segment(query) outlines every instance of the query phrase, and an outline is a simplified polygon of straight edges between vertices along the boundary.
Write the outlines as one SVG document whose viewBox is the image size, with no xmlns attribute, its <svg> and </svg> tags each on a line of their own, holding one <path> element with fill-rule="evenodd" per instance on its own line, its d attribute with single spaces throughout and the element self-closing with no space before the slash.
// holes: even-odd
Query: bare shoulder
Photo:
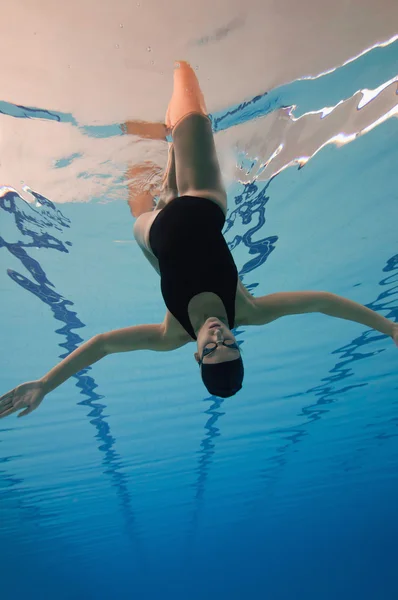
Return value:
<svg viewBox="0 0 398 600">
<path fill-rule="evenodd" d="M 242 281 L 238 278 L 237 292 L 236 296 L 235 307 L 235 326 L 245 325 L 249 325 L 253 319 L 253 316 L 255 308 L 255 299 L 249 291 L 244 285 Z"/>
<path fill-rule="evenodd" d="M 164 337 L 173 348 L 174 349 L 180 348 L 190 342 L 194 341 L 191 337 L 169 310 L 167 308 L 165 317 L 162 325 L 164 333 Z"/>
</svg>

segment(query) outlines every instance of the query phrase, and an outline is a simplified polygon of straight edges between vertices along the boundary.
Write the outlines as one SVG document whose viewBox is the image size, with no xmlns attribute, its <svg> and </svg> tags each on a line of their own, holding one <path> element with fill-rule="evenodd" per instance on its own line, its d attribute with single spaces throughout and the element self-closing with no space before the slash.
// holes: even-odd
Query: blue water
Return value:
<svg viewBox="0 0 398 600">
<path fill-rule="evenodd" d="M 75 376 L 49 395 L 37 411 L 19 421 L 14 415 L 0 422 L 0 583 L 1 599 L 42 598 L 237 599 L 306 600 L 397 599 L 398 467 L 397 413 L 398 351 L 390 338 L 355 323 L 313 314 L 283 318 L 264 327 L 239 328 L 236 333 L 244 348 L 245 376 L 243 391 L 225 400 L 208 396 L 199 377 L 192 344 L 171 353 L 142 352 L 112 355 Z M 314 289 L 331 291 L 367 305 L 390 319 L 398 320 L 397 190 L 398 186 L 398 121 L 392 118 L 343 147 L 326 146 L 302 168 L 290 167 L 269 181 L 244 185 L 235 184 L 228 190 L 229 212 L 224 232 L 245 285 L 257 296 L 278 291 Z M 31 205 L 10 189 L 0 198 L 1 388 L 4 392 L 22 382 L 40 377 L 77 346 L 99 332 L 163 319 L 164 311 L 157 274 L 144 259 L 132 236 L 132 219 L 125 202 L 58 203 L 37 194 Z M 299 113 L 332 105 L 363 87 L 372 88 L 391 78 L 398 44 L 374 51 L 318 80 L 294 82 L 269 94 L 262 106 L 259 97 L 211 116 L 216 131 L 294 103 Z M 46 110 L 2 104 L 3 118 L 45 118 Z M 117 126 L 85 132 L 96 137 L 119 135 Z M 56 119 L 80 128 L 72 115 Z M 77 157 L 70 156 L 56 165 L 61 168 Z"/>
</svg>

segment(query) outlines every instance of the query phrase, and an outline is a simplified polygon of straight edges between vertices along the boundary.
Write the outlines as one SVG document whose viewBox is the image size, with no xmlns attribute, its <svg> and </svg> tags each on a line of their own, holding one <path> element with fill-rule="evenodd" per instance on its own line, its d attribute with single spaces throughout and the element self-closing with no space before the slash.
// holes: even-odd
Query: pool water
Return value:
<svg viewBox="0 0 398 600">
<path fill-rule="evenodd" d="M 355 323 L 312 314 L 287 317 L 261 327 L 239 327 L 235 332 L 244 349 L 245 379 L 242 391 L 227 400 L 209 396 L 200 379 L 191 344 L 171 353 L 136 352 L 109 356 L 81 372 L 47 396 L 40 408 L 26 418 L 9 417 L 0 423 L 1 547 L 1 598 L 43 598 L 236 599 L 397 599 L 398 350 L 390 338 Z M 389 319 L 398 320 L 398 232 L 397 228 L 398 140 L 396 68 L 398 49 L 397 40 L 317 78 L 296 81 L 211 115 L 228 187 L 229 210 L 224 233 L 245 286 L 256 296 L 280 291 L 326 290 L 367 305 Z M 1 393 L 20 383 L 39 378 L 76 347 L 98 333 L 131 325 L 163 321 L 165 311 L 157 276 L 132 237 L 133 220 L 125 200 L 96 196 L 89 202 L 58 202 L 16 182 L 4 182 L 0 197 Z M 4 118 L 51 119 L 74 128 L 73 117 L 1 102 Z M 85 132 L 98 141 L 120 135 L 118 128 L 113 125 Z M 232 167 L 228 135 L 237 131 L 239 138 Z M 359 90 L 379 90 L 362 105 Z M 60 169 L 77 159 L 67 155 L 55 166 Z M 333 121 L 338 110 L 346 110 L 347 119 Z"/>
</svg>

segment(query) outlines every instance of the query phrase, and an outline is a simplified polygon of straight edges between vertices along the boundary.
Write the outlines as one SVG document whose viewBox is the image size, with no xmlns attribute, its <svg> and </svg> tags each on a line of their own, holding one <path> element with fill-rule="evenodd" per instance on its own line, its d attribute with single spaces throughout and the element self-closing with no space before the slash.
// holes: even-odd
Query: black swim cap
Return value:
<svg viewBox="0 0 398 600">
<path fill-rule="evenodd" d="M 241 389 L 244 376 L 244 370 L 242 358 L 240 358 L 230 361 L 208 364 L 210 363 L 202 363 L 201 368 L 201 374 L 203 382 L 210 394 L 224 398 L 232 396 L 236 394 Z"/>
</svg>

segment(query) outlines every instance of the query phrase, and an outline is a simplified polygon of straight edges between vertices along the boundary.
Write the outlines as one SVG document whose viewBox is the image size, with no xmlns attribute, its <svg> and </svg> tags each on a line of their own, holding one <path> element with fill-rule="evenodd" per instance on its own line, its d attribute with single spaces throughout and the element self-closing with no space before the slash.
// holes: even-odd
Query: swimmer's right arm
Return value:
<svg viewBox="0 0 398 600">
<path fill-rule="evenodd" d="M 21 409 L 26 409 L 17 416 L 27 415 L 38 407 L 46 395 L 52 391 L 72 376 L 110 354 L 138 350 L 170 351 L 179 346 L 165 334 L 164 324 L 149 324 L 129 327 L 97 335 L 81 345 L 47 373 L 40 379 L 22 384 L 0 397 L 0 419 Z"/>
</svg>

